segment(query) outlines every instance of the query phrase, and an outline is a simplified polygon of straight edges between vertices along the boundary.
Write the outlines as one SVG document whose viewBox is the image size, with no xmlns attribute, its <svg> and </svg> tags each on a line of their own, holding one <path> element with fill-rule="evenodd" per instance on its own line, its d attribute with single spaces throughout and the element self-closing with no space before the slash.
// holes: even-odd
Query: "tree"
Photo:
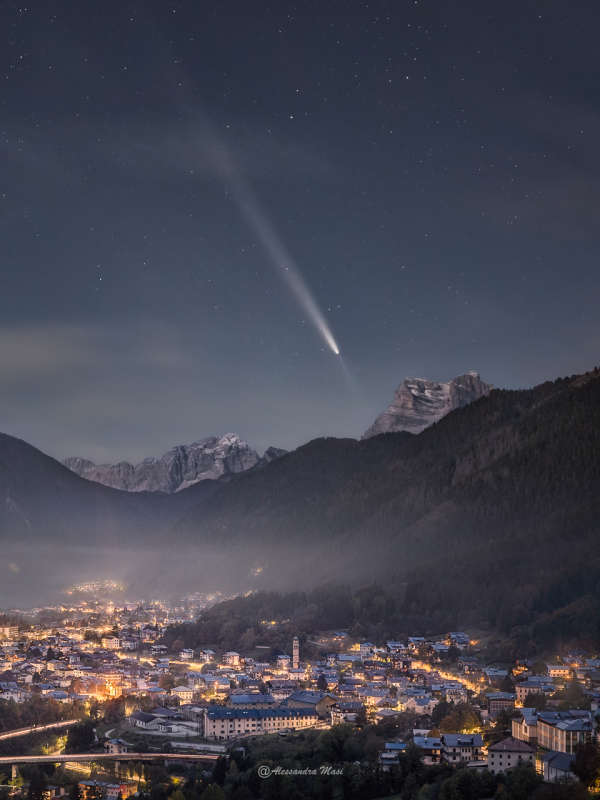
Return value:
<svg viewBox="0 0 600 800">
<path fill-rule="evenodd" d="M 317 689 L 320 691 L 327 691 L 328 687 L 327 680 L 324 674 L 322 673 L 318 675 L 317 684 Z"/>
<path fill-rule="evenodd" d="M 561 701 L 559 707 L 562 710 L 566 710 L 572 708 L 589 708 L 589 700 L 580 684 L 576 681 L 570 681 L 564 691 L 559 694 Z"/>
<path fill-rule="evenodd" d="M 220 756 L 217 760 L 213 769 L 212 778 L 214 782 L 220 786 L 224 784 L 227 771 L 227 760 Z"/>
<path fill-rule="evenodd" d="M 547 700 L 546 695 L 542 692 L 538 693 L 530 692 L 526 695 L 525 706 L 539 710 L 537 711 L 545 710 L 547 705 Z"/>
<path fill-rule="evenodd" d="M 75 753 L 88 751 L 93 745 L 95 741 L 95 733 L 92 720 L 83 721 L 71 727 L 68 732 L 65 753 Z"/>
<path fill-rule="evenodd" d="M 575 759 L 571 769 L 580 780 L 583 784 L 589 787 L 593 786 L 600 777 L 600 751 L 596 743 L 590 741 L 578 745 L 575 752 Z"/>
<path fill-rule="evenodd" d="M 27 796 L 28 800 L 44 800 L 44 793 L 47 787 L 47 783 L 45 775 L 37 769 L 32 774 L 29 785 Z"/>
<path fill-rule="evenodd" d="M 158 682 L 160 687 L 166 690 L 170 690 L 175 687 L 176 683 L 174 676 L 170 674 L 165 674 L 160 677 Z"/>
<path fill-rule="evenodd" d="M 219 785 L 215 784 L 211 784 L 205 788 L 200 796 L 199 800 L 225 800 L 226 796 L 223 790 Z"/>
</svg>

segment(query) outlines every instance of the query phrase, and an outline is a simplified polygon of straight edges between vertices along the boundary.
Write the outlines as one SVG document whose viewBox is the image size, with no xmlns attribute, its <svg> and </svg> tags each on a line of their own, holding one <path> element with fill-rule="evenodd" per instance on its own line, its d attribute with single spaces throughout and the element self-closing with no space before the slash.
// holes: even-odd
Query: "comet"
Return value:
<svg viewBox="0 0 600 800">
<path fill-rule="evenodd" d="M 258 198 L 224 146 L 213 139 L 210 148 L 211 162 L 221 178 L 225 180 L 242 217 L 261 243 L 269 259 L 329 350 L 336 356 L 340 356 L 340 348 L 324 315 L 309 288 L 295 260 L 285 245 L 260 203 Z"/>
</svg>

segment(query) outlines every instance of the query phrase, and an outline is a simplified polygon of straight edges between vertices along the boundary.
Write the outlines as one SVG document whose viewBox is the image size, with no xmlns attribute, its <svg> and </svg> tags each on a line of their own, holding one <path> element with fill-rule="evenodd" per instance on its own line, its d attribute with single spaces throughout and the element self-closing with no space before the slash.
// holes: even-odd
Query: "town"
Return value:
<svg viewBox="0 0 600 800">
<path fill-rule="evenodd" d="M 244 752 L 250 742 L 261 736 L 292 738 L 301 731 L 372 728 L 384 736 L 373 757 L 378 771 L 392 774 L 409 751 L 417 754 L 423 766 L 441 765 L 499 776 L 517 768 L 529 767 L 543 783 L 595 783 L 596 776 L 577 768 L 578 753 L 596 744 L 600 695 L 600 659 L 580 651 L 538 662 L 523 660 L 510 665 L 486 664 L 478 655 L 478 643 L 465 632 L 451 632 L 432 638 L 416 635 L 400 641 L 353 641 L 346 630 L 317 632 L 308 649 L 318 657 L 305 657 L 299 636 L 291 637 L 288 652 L 273 653 L 266 647 L 264 660 L 242 651 L 216 652 L 207 645 L 170 651 L 162 639 L 171 624 L 182 624 L 199 611 L 199 605 L 131 604 L 84 600 L 80 604 L 41 610 L 0 627 L 0 771 L 10 776 L 5 790 L 14 796 L 25 792 L 28 765 L 32 755 L 43 765 L 63 763 L 58 780 L 75 780 L 79 797 L 124 797 L 142 790 L 142 776 L 121 773 L 127 760 L 152 761 L 156 752 L 175 763 L 196 757 L 195 766 L 211 767 L 211 761 L 226 762 L 232 752 Z M 65 785 L 48 784 L 43 796 L 51 799 L 65 794 Z M 116 775 L 107 774 L 108 762 L 99 766 L 100 756 L 108 758 Z M 78 770 L 75 779 L 69 771 L 69 752 Z M 45 734 L 54 737 L 49 745 L 35 742 Z M 277 620 L 262 620 L 266 627 L 277 625 Z"/>
</svg>

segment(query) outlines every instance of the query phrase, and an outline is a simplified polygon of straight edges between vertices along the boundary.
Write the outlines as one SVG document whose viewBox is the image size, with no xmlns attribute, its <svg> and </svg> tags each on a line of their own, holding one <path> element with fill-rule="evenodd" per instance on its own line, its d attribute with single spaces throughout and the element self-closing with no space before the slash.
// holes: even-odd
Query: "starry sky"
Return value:
<svg viewBox="0 0 600 800">
<path fill-rule="evenodd" d="M 3 3 L 0 79 L 0 217 L 2 249 L 0 276 L 0 430 L 24 438 L 52 455 L 135 460 L 211 434 L 236 431 L 260 449 L 272 445 L 289 448 L 320 435 L 359 436 L 390 400 L 395 387 L 407 374 L 445 380 L 473 368 L 495 386 L 520 387 L 589 368 L 599 361 L 600 63 L 597 52 L 598 9 L 588 2 L 494 0 L 361 2 L 330 0 L 272 3 L 225 0 L 15 4 Z M 239 181 L 289 257 L 342 352 L 333 355 L 239 201 Z"/>
</svg>

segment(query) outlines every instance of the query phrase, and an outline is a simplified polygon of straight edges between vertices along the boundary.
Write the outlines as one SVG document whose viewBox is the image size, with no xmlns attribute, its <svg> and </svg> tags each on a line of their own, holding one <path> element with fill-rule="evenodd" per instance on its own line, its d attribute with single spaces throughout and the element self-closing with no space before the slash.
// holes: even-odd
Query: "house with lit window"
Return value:
<svg viewBox="0 0 600 800">
<path fill-rule="evenodd" d="M 422 754 L 421 757 L 422 762 L 427 765 L 438 764 L 442 761 L 442 748 L 443 746 L 441 738 L 417 735 L 413 737 L 413 742 L 416 747 L 418 747 Z"/>
<path fill-rule="evenodd" d="M 441 735 L 442 745 L 442 754 L 445 761 L 454 765 L 465 762 L 479 761 L 484 760 L 483 745 L 483 740 L 481 734 L 472 734 L 446 733 Z"/>
</svg>

